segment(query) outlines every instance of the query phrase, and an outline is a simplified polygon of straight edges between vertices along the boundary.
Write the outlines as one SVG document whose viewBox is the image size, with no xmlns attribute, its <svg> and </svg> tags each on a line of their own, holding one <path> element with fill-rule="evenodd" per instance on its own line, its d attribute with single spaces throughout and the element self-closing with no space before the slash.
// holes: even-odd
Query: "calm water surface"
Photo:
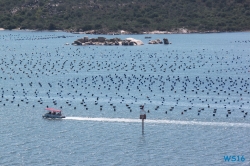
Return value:
<svg viewBox="0 0 250 166">
<path fill-rule="evenodd" d="M 113 46 L 73 46 L 64 44 L 69 43 L 85 35 L 73 34 L 61 32 L 36 32 L 0 31 L 0 67 L 1 71 L 0 82 L 0 126 L 0 133 L 1 137 L 0 146 L 0 165 L 139 165 L 250 165 L 249 134 L 250 134 L 249 101 L 250 44 L 249 33 L 191 34 L 151 35 L 152 39 L 158 39 L 168 38 L 172 45 L 148 45 L 144 35 L 120 36 L 103 36 L 107 38 L 117 37 L 122 38 L 132 37 L 143 41 L 146 45 L 133 47 Z M 62 110 L 67 119 L 59 120 L 46 120 L 41 118 L 46 107 L 53 107 Z M 139 107 L 143 103 L 148 114 L 145 123 L 145 133 L 142 134 L 139 116 Z M 226 162 L 223 157 L 228 156 L 244 156 L 245 161 Z M 88 37 L 98 37 L 93 34 Z"/>
</svg>

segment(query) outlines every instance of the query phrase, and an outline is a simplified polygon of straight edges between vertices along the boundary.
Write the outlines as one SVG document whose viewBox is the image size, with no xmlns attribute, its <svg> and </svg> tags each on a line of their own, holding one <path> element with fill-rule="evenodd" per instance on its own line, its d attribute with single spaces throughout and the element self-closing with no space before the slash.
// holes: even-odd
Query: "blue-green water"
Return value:
<svg viewBox="0 0 250 166">
<path fill-rule="evenodd" d="M 250 44 L 249 33 L 189 34 L 151 35 L 153 39 L 158 39 L 168 38 L 172 45 L 148 45 L 144 35 L 112 36 L 98 35 L 109 38 L 118 37 L 123 38 L 132 37 L 143 41 L 145 45 L 132 47 L 116 46 L 80 46 L 64 45 L 87 35 L 79 35 L 60 32 L 38 32 L 0 31 L 0 38 L 0 89 L 0 132 L 1 136 L 0 147 L 0 165 L 230 165 L 250 165 L 249 134 L 250 125 L 249 114 L 249 100 Z M 42 119 L 46 106 L 62 109 L 66 119 L 60 120 L 48 120 Z M 139 107 L 142 103 L 146 106 L 147 116 L 144 136 L 141 130 L 141 123 L 139 119 Z M 224 155 L 244 156 L 246 161 L 224 162 Z M 98 37 L 93 34 L 88 37 Z"/>
</svg>

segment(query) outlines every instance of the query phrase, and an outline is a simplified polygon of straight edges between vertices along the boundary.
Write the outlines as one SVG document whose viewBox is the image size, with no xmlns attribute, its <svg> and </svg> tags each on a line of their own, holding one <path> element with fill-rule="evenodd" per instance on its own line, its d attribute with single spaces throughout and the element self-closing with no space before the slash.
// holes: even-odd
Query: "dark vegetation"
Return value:
<svg viewBox="0 0 250 166">
<path fill-rule="evenodd" d="M 106 32 L 120 30 L 126 30 L 135 33 L 140 33 L 144 31 L 160 30 L 165 31 L 172 31 L 177 28 L 186 28 L 190 30 L 205 31 L 210 31 L 214 30 L 219 31 L 240 31 L 249 30 L 250 26 L 250 0 L 165 0 L 94 0 L 0 0 L 0 27 L 7 29 L 13 29 L 17 28 L 26 29 L 49 30 L 60 30 L 85 31 L 94 29 L 102 32 Z"/>
</svg>

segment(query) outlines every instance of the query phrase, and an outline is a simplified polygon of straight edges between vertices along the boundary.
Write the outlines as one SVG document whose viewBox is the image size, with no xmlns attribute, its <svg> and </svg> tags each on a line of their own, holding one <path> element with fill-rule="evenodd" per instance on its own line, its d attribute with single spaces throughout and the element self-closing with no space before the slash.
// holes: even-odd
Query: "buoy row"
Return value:
<svg viewBox="0 0 250 166">
<path fill-rule="evenodd" d="M 103 112 L 107 109 L 115 112 L 122 110 L 132 112 L 139 107 L 133 106 L 144 103 L 148 113 L 165 113 L 167 117 L 177 111 L 179 115 L 184 116 L 191 113 L 201 116 L 208 112 L 214 117 L 223 112 L 224 116 L 228 117 L 238 114 L 245 118 L 247 117 L 249 98 L 249 65 L 250 56 L 243 50 L 237 50 L 238 55 L 227 50 L 222 49 L 214 51 L 205 49 L 184 51 L 174 50 L 157 50 L 157 53 L 152 50 L 145 51 L 141 48 L 134 49 L 113 47 L 81 47 L 61 46 L 53 47 L 48 45 L 36 46 L 31 46 L 28 50 L 24 49 L 28 46 L 23 45 L 19 39 L 27 40 L 32 39 L 36 40 L 46 38 L 42 36 L 30 36 L 26 38 L 19 35 L 14 37 L 20 44 L 15 48 L 11 48 L 3 44 L 0 48 L 1 55 L 0 60 L 0 70 L 3 74 L 0 76 L 1 88 L 0 103 L 4 106 L 11 104 L 19 107 L 25 104 L 37 108 L 36 104 L 51 107 L 68 107 L 74 110 L 80 109 L 87 110 L 94 107 Z M 48 39 L 52 39 L 57 36 L 47 36 Z M 13 38 L 13 36 L 4 36 L 4 39 L 9 38 Z"/>
</svg>

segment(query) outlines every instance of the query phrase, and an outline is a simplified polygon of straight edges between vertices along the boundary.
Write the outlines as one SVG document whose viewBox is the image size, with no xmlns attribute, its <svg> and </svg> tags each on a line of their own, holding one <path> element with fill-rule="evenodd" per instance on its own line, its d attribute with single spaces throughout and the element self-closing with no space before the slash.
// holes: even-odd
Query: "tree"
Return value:
<svg viewBox="0 0 250 166">
<path fill-rule="evenodd" d="M 48 27 L 48 30 L 56 30 L 56 27 L 54 23 L 50 23 Z"/>
</svg>

